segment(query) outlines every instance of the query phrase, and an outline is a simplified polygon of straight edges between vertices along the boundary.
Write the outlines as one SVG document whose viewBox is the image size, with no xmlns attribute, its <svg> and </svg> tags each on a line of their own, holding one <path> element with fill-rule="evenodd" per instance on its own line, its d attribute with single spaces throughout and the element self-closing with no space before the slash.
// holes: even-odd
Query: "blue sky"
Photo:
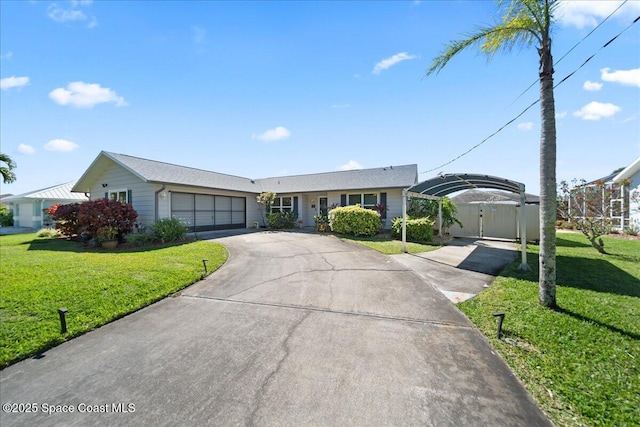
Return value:
<svg viewBox="0 0 640 427">
<path fill-rule="evenodd" d="M 473 49 L 457 57 L 439 74 L 424 78 L 425 71 L 446 42 L 498 17 L 494 1 L 349 2 L 67 1 L 48 2 L 2 1 L 0 5 L 1 150 L 17 162 L 17 182 L 2 186 L 1 193 L 18 194 L 78 179 L 102 150 L 253 178 L 417 163 L 421 181 L 443 172 L 487 173 L 526 183 L 528 192 L 538 193 L 540 120 L 537 105 L 479 148 L 447 166 L 439 167 L 483 140 L 538 98 L 537 84 L 517 100 L 518 95 L 537 79 L 538 59 L 534 48 L 498 55 L 490 63 Z M 556 90 L 558 179 L 595 179 L 630 163 L 640 155 L 640 23 L 633 26 L 605 49 L 600 47 L 640 15 L 640 1 L 630 1 L 554 67 L 556 83 L 597 52 L 596 56 Z M 619 5 L 620 1 L 572 1 L 565 5 L 553 36 L 556 61 Z"/>
</svg>

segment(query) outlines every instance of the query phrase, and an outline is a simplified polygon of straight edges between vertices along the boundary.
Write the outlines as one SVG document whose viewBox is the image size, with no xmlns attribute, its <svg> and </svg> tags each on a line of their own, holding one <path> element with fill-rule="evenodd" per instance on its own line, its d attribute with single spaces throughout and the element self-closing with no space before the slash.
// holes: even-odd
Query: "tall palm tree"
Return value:
<svg viewBox="0 0 640 427">
<path fill-rule="evenodd" d="M 491 26 L 480 27 L 474 32 L 467 34 L 467 38 L 450 42 L 441 54 L 434 59 L 426 74 L 438 73 L 456 55 L 470 46 L 476 46 L 491 59 L 497 51 L 510 51 L 515 47 L 528 47 L 535 44 L 539 55 L 539 71 L 541 118 L 540 161 L 540 216 L 539 301 L 544 307 L 556 308 L 556 236 L 555 232 L 556 210 L 556 139 L 555 106 L 553 86 L 553 61 L 551 51 L 551 29 L 554 22 L 554 12 L 558 4 L 558 0 L 513 0 L 509 1 L 499 0 L 498 6 L 502 14 L 502 21 Z"/>
<path fill-rule="evenodd" d="M 3 182 L 6 184 L 14 182 L 16 180 L 16 176 L 13 171 L 17 166 L 15 162 L 7 155 L 0 153 L 0 162 L 5 164 L 7 166 L 0 166 L 0 173 L 2 176 Z"/>
</svg>

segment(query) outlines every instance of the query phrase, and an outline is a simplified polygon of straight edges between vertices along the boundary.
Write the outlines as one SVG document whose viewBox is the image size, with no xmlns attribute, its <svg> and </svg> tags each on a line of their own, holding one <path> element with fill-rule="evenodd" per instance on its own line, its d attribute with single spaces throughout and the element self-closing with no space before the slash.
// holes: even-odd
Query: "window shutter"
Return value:
<svg viewBox="0 0 640 427">
<path fill-rule="evenodd" d="M 387 217 L 387 193 L 385 192 L 381 192 L 380 195 L 380 204 L 381 204 L 385 206 L 385 211 L 384 209 L 381 213 L 381 217 L 382 219 L 386 219 Z"/>
<path fill-rule="evenodd" d="M 341 194 L 340 198 L 341 200 L 340 204 L 342 205 L 340 206 L 347 206 L 347 195 L 345 194 Z"/>
<path fill-rule="evenodd" d="M 108 192 L 105 192 L 104 198 L 106 199 L 110 198 L 108 196 Z"/>
<path fill-rule="evenodd" d="M 293 199 L 293 212 L 297 217 L 298 213 L 298 196 L 294 196 Z"/>
<path fill-rule="evenodd" d="M 132 190 L 128 189 L 130 190 L 127 190 L 127 199 L 129 204 L 132 204 Z"/>
</svg>

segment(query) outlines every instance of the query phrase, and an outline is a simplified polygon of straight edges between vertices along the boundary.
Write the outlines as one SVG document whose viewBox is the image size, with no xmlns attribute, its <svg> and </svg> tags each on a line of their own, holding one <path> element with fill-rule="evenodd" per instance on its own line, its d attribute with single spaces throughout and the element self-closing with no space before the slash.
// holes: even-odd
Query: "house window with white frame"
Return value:
<svg viewBox="0 0 640 427">
<path fill-rule="evenodd" d="M 124 203 L 129 203 L 128 196 L 128 191 L 126 190 L 113 190 L 108 192 L 108 199 L 112 200 L 116 200 L 121 202 Z"/>
<path fill-rule="evenodd" d="M 368 209 L 375 209 L 378 202 L 378 195 L 375 193 L 363 193 L 361 194 L 348 194 L 347 202 L 349 206 L 358 204 L 362 207 Z"/>
<path fill-rule="evenodd" d="M 273 202 L 271 206 L 271 213 L 280 212 L 291 212 L 293 209 L 293 197 L 289 196 L 284 196 L 282 197 L 276 197 Z"/>
</svg>

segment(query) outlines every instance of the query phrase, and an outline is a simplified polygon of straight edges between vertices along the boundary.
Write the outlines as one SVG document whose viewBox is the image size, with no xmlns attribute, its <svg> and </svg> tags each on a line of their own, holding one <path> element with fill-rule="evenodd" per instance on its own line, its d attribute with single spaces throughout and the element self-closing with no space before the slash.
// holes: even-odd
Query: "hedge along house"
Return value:
<svg viewBox="0 0 640 427">
<path fill-rule="evenodd" d="M 402 216 L 402 190 L 417 183 L 417 165 L 391 166 L 387 167 L 257 179 L 246 178 L 102 151 L 74 186 L 72 192 L 88 193 L 93 201 L 105 197 L 130 203 L 138 213 L 138 223 L 147 225 L 159 219 L 174 217 L 179 219 L 193 231 L 216 230 L 253 227 L 263 224 L 263 207 L 256 202 L 256 195 L 266 191 L 276 192 L 277 197 L 271 211 L 295 211 L 302 226 L 313 226 L 315 215 L 326 213 L 333 204 L 342 206 L 359 204 L 367 209 L 383 203 L 387 209 L 383 214 L 384 227 L 390 227 L 390 218 Z"/>
<path fill-rule="evenodd" d="M 13 214 L 14 226 L 38 229 L 52 224 L 46 211 L 49 207 L 57 203 L 61 204 L 80 203 L 89 199 L 85 194 L 72 193 L 72 187 L 77 183 L 75 181 L 70 182 L 34 191 L 13 196 L 6 197 L 2 199 L 2 203 L 7 205 L 9 209 Z"/>
</svg>

